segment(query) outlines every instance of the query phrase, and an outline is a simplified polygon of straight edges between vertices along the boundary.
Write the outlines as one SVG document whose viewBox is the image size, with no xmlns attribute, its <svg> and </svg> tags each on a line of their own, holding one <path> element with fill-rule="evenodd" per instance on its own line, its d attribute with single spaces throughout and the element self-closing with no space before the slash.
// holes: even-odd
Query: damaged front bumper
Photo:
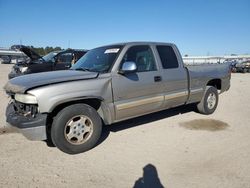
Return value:
<svg viewBox="0 0 250 188">
<path fill-rule="evenodd" d="M 8 74 L 8 79 L 10 79 L 23 75 L 21 73 L 11 72 Z"/>
<path fill-rule="evenodd" d="M 8 75 L 9 80 L 16 77 L 23 75 L 19 70 L 20 69 L 15 67 L 17 66 L 14 66 L 11 71 Z"/>
<path fill-rule="evenodd" d="M 36 113 L 34 117 L 34 115 L 30 115 L 22 114 L 19 112 L 18 112 L 17 108 L 14 103 L 10 103 L 7 108 L 6 111 L 6 120 L 9 125 L 15 128 L 27 138 L 27 139 L 32 140 L 45 140 L 47 139 L 46 128 L 47 114 Z"/>
</svg>

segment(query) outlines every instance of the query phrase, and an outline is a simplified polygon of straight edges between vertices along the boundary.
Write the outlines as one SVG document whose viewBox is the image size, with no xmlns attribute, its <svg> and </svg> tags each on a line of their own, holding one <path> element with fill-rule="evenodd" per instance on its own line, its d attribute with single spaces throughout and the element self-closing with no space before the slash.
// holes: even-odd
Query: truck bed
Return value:
<svg viewBox="0 0 250 188">
<path fill-rule="evenodd" d="M 228 90 L 230 86 L 230 82 L 231 74 L 229 66 L 226 64 L 204 64 L 200 65 L 186 65 L 187 71 L 188 69 L 189 79 L 189 91 L 191 95 L 190 96 L 188 103 L 191 103 L 197 101 L 195 100 L 200 100 L 200 98 L 203 94 L 205 88 L 201 88 L 201 86 L 206 86 L 209 81 L 211 82 L 211 80 L 220 83 L 218 84 L 219 92 L 221 93 Z"/>
</svg>

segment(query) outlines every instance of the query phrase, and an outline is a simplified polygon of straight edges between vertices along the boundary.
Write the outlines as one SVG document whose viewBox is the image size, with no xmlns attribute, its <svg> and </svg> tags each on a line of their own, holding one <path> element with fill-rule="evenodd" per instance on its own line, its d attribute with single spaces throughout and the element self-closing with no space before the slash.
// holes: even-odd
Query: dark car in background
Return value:
<svg viewBox="0 0 250 188">
<path fill-rule="evenodd" d="M 8 75 L 9 79 L 26 74 L 51 71 L 61 70 L 65 70 L 70 68 L 72 64 L 73 64 L 84 55 L 87 51 L 88 50 L 82 50 L 70 49 L 59 51 L 52 52 L 42 57 L 35 52 L 29 48 L 25 46 L 20 46 L 19 50 L 23 52 L 28 58 L 24 61 L 19 62 L 14 65 L 11 71 Z"/>
<path fill-rule="evenodd" d="M 236 72 L 247 73 L 245 72 L 250 72 L 250 60 L 246 61 L 244 61 L 240 63 L 239 63 L 235 66 Z"/>
<path fill-rule="evenodd" d="M 231 72 L 233 73 L 237 72 L 236 69 L 236 65 L 240 62 L 236 60 L 226 60 L 222 63 L 229 65 Z"/>
</svg>

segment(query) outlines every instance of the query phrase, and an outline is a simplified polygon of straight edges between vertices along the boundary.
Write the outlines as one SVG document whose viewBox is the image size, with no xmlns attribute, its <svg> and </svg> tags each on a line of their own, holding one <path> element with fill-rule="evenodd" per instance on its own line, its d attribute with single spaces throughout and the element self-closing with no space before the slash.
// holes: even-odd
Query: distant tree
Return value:
<svg viewBox="0 0 250 188">
<path fill-rule="evenodd" d="M 47 46 L 45 48 L 41 47 L 27 46 L 30 48 L 38 54 L 42 56 L 43 56 L 49 53 L 54 51 L 58 51 L 62 50 L 62 48 L 57 46 L 58 47 L 53 48 L 55 47 L 51 47 Z"/>
<path fill-rule="evenodd" d="M 61 47 L 55 47 L 54 49 L 55 51 L 59 51 L 62 50 Z"/>
</svg>

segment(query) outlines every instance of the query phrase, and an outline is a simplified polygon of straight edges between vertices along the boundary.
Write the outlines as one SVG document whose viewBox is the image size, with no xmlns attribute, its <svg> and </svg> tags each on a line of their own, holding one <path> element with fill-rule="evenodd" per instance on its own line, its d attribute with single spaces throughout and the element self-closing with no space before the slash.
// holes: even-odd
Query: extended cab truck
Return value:
<svg viewBox="0 0 250 188">
<path fill-rule="evenodd" d="M 192 103 L 196 103 L 199 112 L 203 114 L 210 114 L 214 112 L 218 103 L 218 94 L 228 90 L 230 86 L 230 73 L 229 66 L 219 65 L 185 67 L 180 54 L 177 48 L 174 44 L 166 43 L 142 42 L 130 42 L 100 47 L 91 50 L 76 63 L 70 70 L 42 73 L 27 75 L 12 79 L 5 85 L 5 89 L 11 100 L 6 110 L 7 122 L 13 126 L 18 128 L 28 139 L 35 140 L 47 140 L 52 139 L 53 144 L 63 151 L 70 154 L 74 154 L 88 150 L 94 147 L 101 135 L 103 123 L 107 125 L 131 118 L 173 107 Z"/>
</svg>

